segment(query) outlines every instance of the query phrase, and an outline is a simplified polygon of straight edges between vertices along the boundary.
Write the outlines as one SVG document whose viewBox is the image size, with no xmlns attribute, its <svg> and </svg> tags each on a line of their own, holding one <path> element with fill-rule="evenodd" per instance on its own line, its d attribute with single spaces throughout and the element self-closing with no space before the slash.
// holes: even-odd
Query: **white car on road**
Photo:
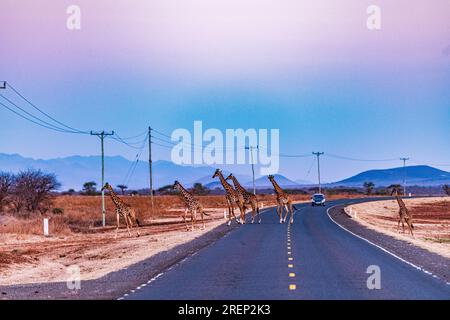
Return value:
<svg viewBox="0 0 450 320">
<path fill-rule="evenodd" d="M 315 205 L 321 206 L 325 206 L 325 198 L 324 194 L 318 193 L 313 195 L 312 194 L 311 203 L 312 201 L 312 206 L 317 206 Z"/>
</svg>

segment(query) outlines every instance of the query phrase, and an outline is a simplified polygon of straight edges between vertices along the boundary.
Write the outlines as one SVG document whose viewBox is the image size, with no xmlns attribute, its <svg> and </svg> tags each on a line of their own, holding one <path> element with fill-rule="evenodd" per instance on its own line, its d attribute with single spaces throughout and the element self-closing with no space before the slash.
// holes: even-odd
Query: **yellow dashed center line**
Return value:
<svg viewBox="0 0 450 320">
<path fill-rule="evenodd" d="M 292 253 L 291 241 L 290 234 L 290 224 L 288 224 L 287 233 L 287 245 L 288 261 L 292 262 L 293 261 L 293 257 L 291 257 Z M 288 287 L 290 291 L 296 290 L 297 288 L 296 284 L 292 283 Z M 294 272 L 289 272 L 288 275 L 290 279 L 295 278 L 295 276 L 296 276 Z M 288 263 L 288 268 L 290 269 L 294 268 L 294 267 L 293 263 Z"/>
</svg>

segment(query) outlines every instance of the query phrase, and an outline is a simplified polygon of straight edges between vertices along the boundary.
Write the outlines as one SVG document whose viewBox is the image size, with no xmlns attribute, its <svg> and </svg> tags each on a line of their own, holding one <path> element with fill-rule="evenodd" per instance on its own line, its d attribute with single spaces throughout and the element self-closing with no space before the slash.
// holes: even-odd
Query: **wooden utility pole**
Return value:
<svg viewBox="0 0 450 320">
<path fill-rule="evenodd" d="M 319 193 L 323 193 L 321 191 L 321 187 L 320 170 L 320 156 L 324 154 L 324 152 L 312 152 L 312 154 L 317 156 L 317 160 L 318 176 L 318 181 Z"/>
<path fill-rule="evenodd" d="M 152 166 L 152 137 L 151 133 L 152 129 L 149 125 L 148 129 L 148 133 L 149 149 L 149 171 L 150 191 L 151 205 L 151 209 L 152 217 L 154 214 L 154 204 L 153 189 L 153 185 Z"/>
<path fill-rule="evenodd" d="M 110 136 L 114 135 L 114 131 L 112 131 L 108 133 L 104 131 L 98 132 L 89 131 L 91 135 L 94 135 L 99 137 L 101 141 L 101 151 L 102 167 L 101 188 L 103 189 L 104 183 L 105 185 L 104 176 L 104 139 L 106 136 Z M 104 228 L 106 225 L 106 212 L 105 205 L 104 190 L 101 191 L 102 201 L 102 224 Z"/>
<path fill-rule="evenodd" d="M 403 193 L 406 198 L 406 176 L 407 178 L 406 169 L 406 161 L 409 160 L 410 160 L 410 158 L 404 157 L 399 159 L 403 161 L 403 192 Z"/>
</svg>

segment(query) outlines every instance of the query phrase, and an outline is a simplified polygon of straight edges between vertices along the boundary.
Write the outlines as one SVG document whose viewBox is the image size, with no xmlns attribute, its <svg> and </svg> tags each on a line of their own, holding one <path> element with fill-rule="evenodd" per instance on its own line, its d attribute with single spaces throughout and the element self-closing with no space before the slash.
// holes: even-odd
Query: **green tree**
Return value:
<svg viewBox="0 0 450 320">
<path fill-rule="evenodd" d="M 192 190 L 193 192 L 194 193 L 198 195 L 204 195 L 209 194 L 209 189 L 205 187 L 200 183 L 194 183 Z"/>
<path fill-rule="evenodd" d="M 364 182 L 364 184 L 363 185 L 366 190 L 366 195 L 370 195 L 369 196 L 373 194 L 373 192 L 375 185 L 373 182 L 369 181 L 370 182 Z"/>
<path fill-rule="evenodd" d="M 97 193 L 96 186 L 97 188 L 97 183 L 93 181 L 88 181 L 83 184 L 83 193 L 87 195 L 96 195 Z"/>
<path fill-rule="evenodd" d="M 118 187 L 121 191 L 122 195 L 126 194 L 125 193 L 125 190 L 129 188 L 125 185 L 121 184 L 119 184 L 118 186 L 117 184 L 117 189 Z"/>
</svg>

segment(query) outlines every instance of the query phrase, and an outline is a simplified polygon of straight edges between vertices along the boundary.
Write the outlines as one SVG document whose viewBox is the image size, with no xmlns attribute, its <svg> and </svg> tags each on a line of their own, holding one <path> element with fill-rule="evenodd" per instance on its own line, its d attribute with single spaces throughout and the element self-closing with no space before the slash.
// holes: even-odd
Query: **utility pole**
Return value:
<svg viewBox="0 0 450 320">
<path fill-rule="evenodd" d="M 406 161 L 410 159 L 411 158 L 404 157 L 399 159 L 403 161 L 403 171 L 404 175 L 403 180 L 403 193 L 405 197 L 406 195 Z"/>
<path fill-rule="evenodd" d="M 114 135 L 114 131 L 112 131 L 108 133 L 104 131 L 98 132 L 89 131 L 91 135 L 94 135 L 99 137 L 101 141 L 101 152 L 102 166 L 102 170 L 101 187 L 103 188 L 105 182 L 104 181 L 104 139 L 106 136 L 110 136 Z M 104 228 L 106 224 L 106 212 L 105 205 L 104 190 L 101 191 L 102 201 L 102 224 Z"/>
<path fill-rule="evenodd" d="M 251 162 L 252 172 L 253 190 L 253 194 L 256 195 L 255 179 L 254 168 L 253 151 L 254 147 L 252 146 L 248 147 L 245 147 L 246 150 L 250 150 Z M 259 146 L 256 146 L 256 149 L 259 149 Z"/>
<path fill-rule="evenodd" d="M 154 206 L 153 189 L 153 185 L 152 166 L 152 139 L 151 141 L 152 136 L 151 133 L 152 129 L 149 125 L 148 130 L 149 150 L 149 173 L 150 189 L 151 207 L 152 215 L 154 215 Z"/>
<path fill-rule="evenodd" d="M 320 170 L 320 156 L 324 154 L 324 152 L 312 152 L 312 154 L 317 156 L 317 160 L 318 176 L 318 181 L 319 193 L 323 193 L 321 191 L 321 187 Z"/>
</svg>

